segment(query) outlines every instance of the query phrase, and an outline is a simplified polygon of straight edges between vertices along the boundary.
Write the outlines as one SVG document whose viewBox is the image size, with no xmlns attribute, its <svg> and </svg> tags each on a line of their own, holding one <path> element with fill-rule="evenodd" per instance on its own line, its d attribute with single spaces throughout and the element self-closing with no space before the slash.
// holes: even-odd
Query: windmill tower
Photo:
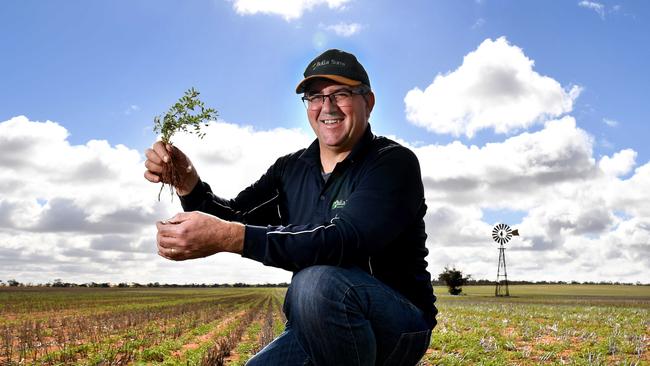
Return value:
<svg viewBox="0 0 650 366">
<path fill-rule="evenodd" d="M 517 229 L 512 230 L 507 224 L 498 224 L 493 228 L 492 235 L 493 240 L 499 244 L 499 259 L 495 291 L 495 296 L 509 296 L 509 292 L 505 256 L 505 249 L 504 245 L 514 236 L 518 236 L 519 234 Z"/>
</svg>

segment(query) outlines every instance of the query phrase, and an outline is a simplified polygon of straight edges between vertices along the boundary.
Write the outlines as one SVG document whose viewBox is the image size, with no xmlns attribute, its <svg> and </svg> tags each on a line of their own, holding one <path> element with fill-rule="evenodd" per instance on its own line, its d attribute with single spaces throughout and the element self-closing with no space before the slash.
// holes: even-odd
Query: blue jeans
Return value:
<svg viewBox="0 0 650 366">
<path fill-rule="evenodd" d="M 286 329 L 281 335 L 248 361 L 248 366 L 270 365 L 415 365 L 424 354 L 429 344 L 431 331 L 420 310 L 397 292 L 360 269 L 318 265 L 306 268 L 295 274 L 286 295 L 284 309 L 287 319 Z"/>
</svg>

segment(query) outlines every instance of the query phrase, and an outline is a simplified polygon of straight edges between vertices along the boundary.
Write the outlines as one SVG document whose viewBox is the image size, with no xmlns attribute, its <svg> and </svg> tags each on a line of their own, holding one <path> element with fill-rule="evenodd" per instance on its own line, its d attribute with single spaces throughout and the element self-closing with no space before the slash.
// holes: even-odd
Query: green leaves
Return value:
<svg viewBox="0 0 650 366">
<path fill-rule="evenodd" d="M 449 289 L 449 293 L 453 295 L 459 295 L 462 291 L 461 287 L 466 284 L 470 280 L 471 276 L 464 277 L 462 272 L 454 267 L 452 268 L 445 267 L 443 272 L 439 274 L 438 279 L 446 283 Z"/>
<path fill-rule="evenodd" d="M 211 108 L 206 108 L 203 102 L 198 99 L 200 93 L 193 88 L 186 91 L 184 96 L 179 99 L 169 110 L 164 116 L 158 116 L 154 117 L 154 132 L 162 135 L 161 139 L 165 143 L 171 143 L 172 136 L 179 131 L 197 134 L 201 139 L 205 136 L 205 132 L 201 132 L 201 126 L 207 126 L 207 121 L 216 120 L 218 115 L 216 110 Z"/>
</svg>

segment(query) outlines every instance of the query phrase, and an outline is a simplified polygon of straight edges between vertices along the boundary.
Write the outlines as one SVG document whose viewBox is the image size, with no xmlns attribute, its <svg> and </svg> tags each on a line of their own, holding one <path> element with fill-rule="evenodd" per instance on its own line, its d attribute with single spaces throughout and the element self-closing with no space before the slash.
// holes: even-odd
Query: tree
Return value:
<svg viewBox="0 0 650 366">
<path fill-rule="evenodd" d="M 461 287 L 467 283 L 471 277 L 470 275 L 463 277 L 463 273 L 459 270 L 454 267 L 451 268 L 445 267 L 444 272 L 440 273 L 438 277 L 441 282 L 445 282 L 449 290 L 448 290 L 451 295 L 459 295 L 462 291 Z"/>
<path fill-rule="evenodd" d="M 11 287 L 16 287 L 20 286 L 20 282 L 19 282 L 14 279 L 11 279 L 7 281 L 8 285 Z"/>
<path fill-rule="evenodd" d="M 54 280 L 51 286 L 54 287 L 66 287 L 62 280 L 63 279 L 54 279 Z"/>
</svg>

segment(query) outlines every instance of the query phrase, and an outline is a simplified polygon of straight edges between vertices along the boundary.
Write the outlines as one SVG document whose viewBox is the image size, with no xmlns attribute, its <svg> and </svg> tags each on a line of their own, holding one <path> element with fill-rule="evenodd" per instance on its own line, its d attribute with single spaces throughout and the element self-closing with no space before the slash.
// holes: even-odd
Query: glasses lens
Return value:
<svg viewBox="0 0 650 366">
<path fill-rule="evenodd" d="M 352 97 L 351 99 L 352 94 L 349 92 L 338 92 L 331 95 L 335 98 L 334 99 L 336 104 L 340 107 L 346 107 L 351 106 Z"/>
<path fill-rule="evenodd" d="M 306 97 L 301 97 L 306 107 L 311 110 L 317 110 L 323 107 L 325 99 L 329 99 L 330 103 L 335 104 L 339 107 L 348 107 L 352 105 L 352 100 L 353 94 L 359 94 L 352 91 L 341 91 L 330 94 L 319 94 L 313 95 Z"/>
<path fill-rule="evenodd" d="M 306 107 L 311 110 L 317 110 L 321 108 L 323 103 L 324 96 L 322 95 L 314 95 L 306 97 L 302 97 L 302 99 Z"/>
</svg>

